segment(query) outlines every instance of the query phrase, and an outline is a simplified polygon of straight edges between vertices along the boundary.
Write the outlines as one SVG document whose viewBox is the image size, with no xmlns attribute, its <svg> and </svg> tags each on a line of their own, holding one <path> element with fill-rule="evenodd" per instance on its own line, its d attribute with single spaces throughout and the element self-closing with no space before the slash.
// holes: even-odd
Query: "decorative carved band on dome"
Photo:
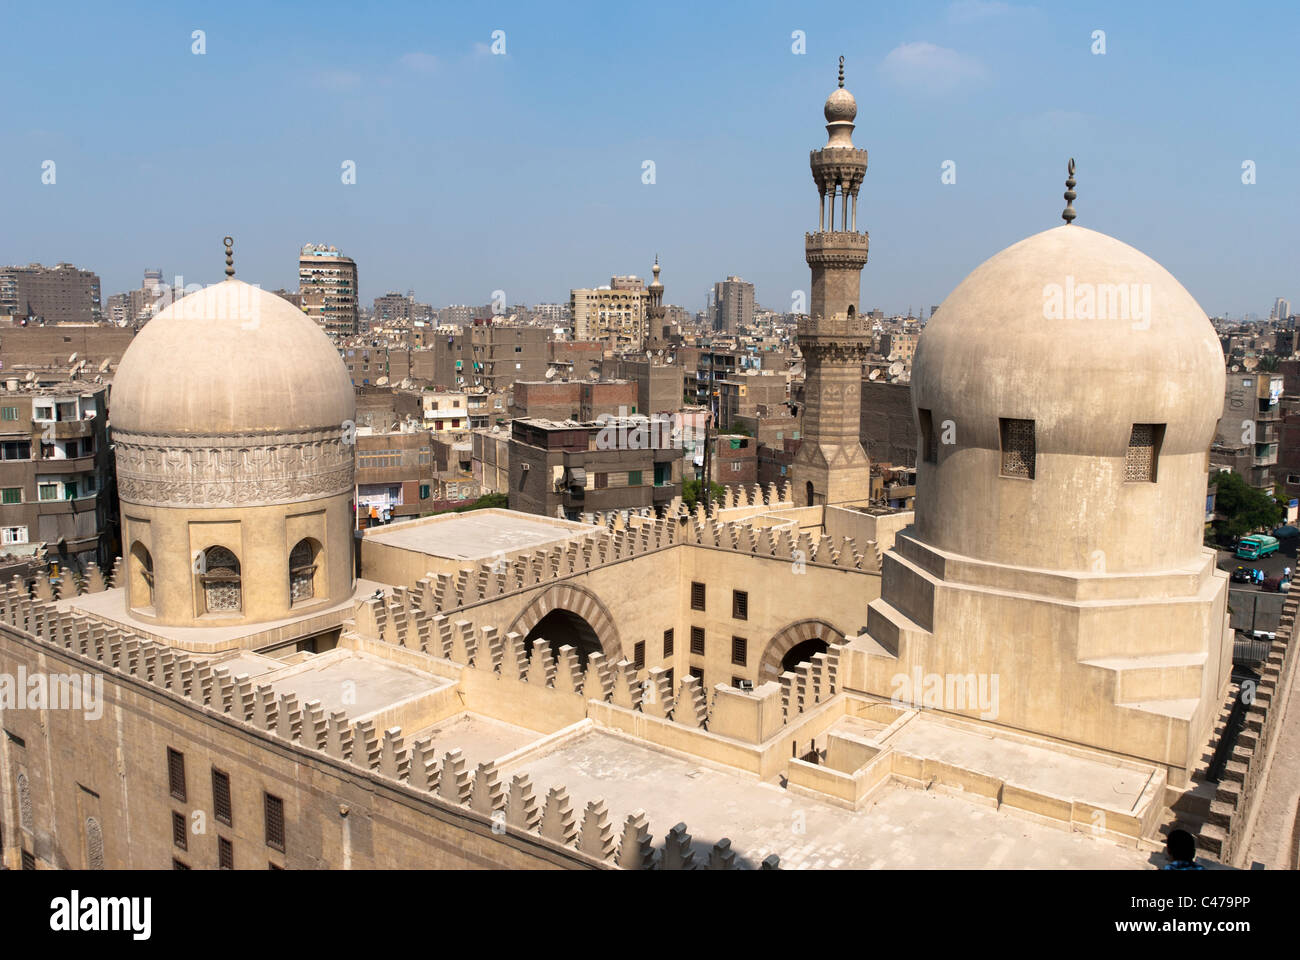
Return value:
<svg viewBox="0 0 1300 960">
<path fill-rule="evenodd" d="M 325 497 L 352 491 L 354 480 L 354 444 L 344 443 L 342 427 L 323 430 L 286 432 L 278 434 L 203 436 L 114 432 L 119 498 L 129 503 L 186 507 L 218 507 L 271 505 Z"/>
</svg>

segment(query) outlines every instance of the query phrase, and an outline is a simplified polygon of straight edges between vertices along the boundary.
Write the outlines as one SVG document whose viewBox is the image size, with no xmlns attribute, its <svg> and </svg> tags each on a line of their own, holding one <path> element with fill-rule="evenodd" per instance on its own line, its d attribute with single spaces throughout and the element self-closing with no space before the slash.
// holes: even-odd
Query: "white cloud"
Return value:
<svg viewBox="0 0 1300 960">
<path fill-rule="evenodd" d="M 984 79 L 988 72 L 979 61 L 953 50 L 922 41 L 901 44 L 890 51 L 881 64 L 880 69 L 887 79 L 898 85 L 922 92 L 933 93 L 947 93 L 967 84 Z"/>
<path fill-rule="evenodd" d="M 438 60 L 434 55 L 418 51 L 404 54 L 400 59 L 401 66 L 414 72 L 425 73 L 433 72 L 438 67 Z"/>
</svg>

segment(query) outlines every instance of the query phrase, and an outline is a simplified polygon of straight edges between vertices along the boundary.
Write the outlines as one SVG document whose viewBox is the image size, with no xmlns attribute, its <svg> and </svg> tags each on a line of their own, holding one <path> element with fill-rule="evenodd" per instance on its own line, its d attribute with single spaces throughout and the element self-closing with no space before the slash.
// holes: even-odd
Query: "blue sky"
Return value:
<svg viewBox="0 0 1300 960">
<path fill-rule="evenodd" d="M 1015 240 L 1060 223 L 1066 158 L 1078 159 L 1078 223 L 1119 237 L 1164 263 L 1210 313 L 1266 313 L 1275 295 L 1297 300 L 1297 5 L 1282 3 L 923 3 L 309 3 L 226 3 L 5 4 L 5 149 L 0 152 L 0 263 L 71 261 L 101 273 L 105 295 L 137 286 L 146 265 L 205 284 L 222 278 L 222 235 L 234 234 L 239 276 L 268 288 L 296 285 L 296 252 L 304 242 L 330 242 L 358 260 L 362 300 L 408 288 L 431 304 L 486 303 L 501 288 L 510 303 L 566 300 L 571 287 L 606 283 L 611 273 L 647 274 L 657 251 L 669 301 L 700 309 L 710 283 L 734 272 L 754 282 L 760 304 L 789 310 L 792 291 L 808 287 L 802 233 L 816 228 L 816 197 L 806 154 L 826 141 L 821 110 L 842 53 L 859 109 L 854 141 L 871 152 L 857 223 L 871 232 L 871 259 L 863 274 L 863 303 L 893 311 L 936 304 L 976 265 Z M 505 55 L 491 53 L 493 30 L 505 31 Z M 43 161 L 55 160 L 55 184 L 41 184 Z M 192 31 L 205 31 L 206 53 L 192 54 Z M 356 184 L 341 183 L 343 161 L 356 163 Z M 1093 30 L 1105 30 L 1105 54 L 1093 54 Z M 943 162 L 955 163 L 956 184 L 941 183 Z M 1242 162 L 1255 163 L 1256 183 L 1242 184 Z M 805 32 L 806 54 L 792 52 L 794 30 Z M 655 162 L 655 184 L 642 183 L 643 161 Z"/>
</svg>

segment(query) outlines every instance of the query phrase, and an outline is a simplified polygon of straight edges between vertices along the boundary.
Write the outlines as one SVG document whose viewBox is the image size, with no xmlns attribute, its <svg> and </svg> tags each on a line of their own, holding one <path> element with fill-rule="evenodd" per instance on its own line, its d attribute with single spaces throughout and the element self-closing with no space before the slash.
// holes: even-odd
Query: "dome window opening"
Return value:
<svg viewBox="0 0 1300 960">
<path fill-rule="evenodd" d="M 1156 482 L 1160 446 L 1162 442 L 1165 428 L 1164 424 L 1133 424 L 1125 459 L 1125 482 Z"/>
<path fill-rule="evenodd" d="M 204 571 L 201 575 L 206 613 L 224 613 L 239 612 L 242 608 L 240 565 L 234 553 L 222 546 L 210 547 L 204 556 Z"/>
<path fill-rule="evenodd" d="M 303 539 L 291 551 L 289 564 L 290 568 L 290 602 L 295 603 L 313 599 L 316 567 L 316 550 L 311 539 Z"/>
<path fill-rule="evenodd" d="M 1000 418 L 1001 462 L 1001 476 L 1034 480 L 1036 461 L 1035 426 L 1034 420 Z"/>
<path fill-rule="evenodd" d="M 937 439 L 934 432 L 932 414 L 929 409 L 918 409 L 918 417 L 920 426 L 921 446 L 923 453 L 923 462 L 932 463 L 937 463 Z"/>
</svg>

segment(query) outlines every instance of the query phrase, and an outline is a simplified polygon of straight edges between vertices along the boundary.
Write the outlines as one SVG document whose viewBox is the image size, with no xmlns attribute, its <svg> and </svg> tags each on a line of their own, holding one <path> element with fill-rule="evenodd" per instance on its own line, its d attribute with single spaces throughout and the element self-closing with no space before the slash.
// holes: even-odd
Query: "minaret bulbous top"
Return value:
<svg viewBox="0 0 1300 960">
<path fill-rule="evenodd" d="M 824 106 L 824 115 L 827 122 L 826 127 L 829 135 L 827 147 L 853 147 L 851 137 L 857 112 L 856 100 L 852 94 L 844 88 L 844 58 L 840 56 L 838 86 L 827 99 Z"/>
</svg>

